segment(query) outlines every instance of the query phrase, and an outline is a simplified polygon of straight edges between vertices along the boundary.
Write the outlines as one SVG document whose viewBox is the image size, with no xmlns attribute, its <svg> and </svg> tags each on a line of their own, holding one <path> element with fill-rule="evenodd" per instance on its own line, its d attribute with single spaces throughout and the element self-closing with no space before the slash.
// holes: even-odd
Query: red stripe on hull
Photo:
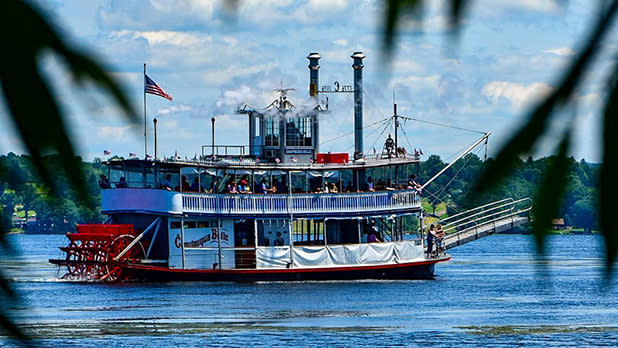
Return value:
<svg viewBox="0 0 618 348">
<path fill-rule="evenodd" d="M 450 257 L 440 259 L 398 264 L 320 268 L 290 269 L 244 269 L 222 270 L 186 269 L 173 269 L 165 267 L 131 264 L 124 267 L 123 273 L 128 279 L 157 281 L 178 280 L 213 281 L 276 281 L 329 280 L 378 279 L 431 279 L 434 275 L 434 267 L 436 263 L 448 261 Z"/>
</svg>

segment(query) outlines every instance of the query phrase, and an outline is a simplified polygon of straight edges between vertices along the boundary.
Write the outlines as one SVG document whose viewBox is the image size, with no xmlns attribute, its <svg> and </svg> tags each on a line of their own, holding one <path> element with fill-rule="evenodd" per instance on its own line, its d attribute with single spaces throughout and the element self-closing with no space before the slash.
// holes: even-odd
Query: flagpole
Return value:
<svg viewBox="0 0 618 348">
<path fill-rule="evenodd" d="M 144 95 L 144 145 L 144 159 L 146 159 L 147 155 L 147 131 L 146 110 L 146 63 L 144 63 L 144 89 L 143 87 Z"/>
</svg>

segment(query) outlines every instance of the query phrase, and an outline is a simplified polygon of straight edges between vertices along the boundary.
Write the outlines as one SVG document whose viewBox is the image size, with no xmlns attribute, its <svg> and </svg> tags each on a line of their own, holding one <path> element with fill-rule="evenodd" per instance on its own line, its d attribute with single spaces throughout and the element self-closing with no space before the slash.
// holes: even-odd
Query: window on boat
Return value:
<svg viewBox="0 0 618 348">
<path fill-rule="evenodd" d="M 419 239 L 421 238 L 419 226 L 420 222 L 417 215 L 413 214 L 411 215 L 405 215 L 399 217 L 399 223 L 400 229 L 399 233 L 402 240 L 407 239 Z"/>
<path fill-rule="evenodd" d="M 340 192 L 356 192 L 356 187 L 357 187 L 354 182 L 354 176 L 353 171 L 349 169 L 344 169 L 346 170 L 340 170 L 340 178 L 341 188 Z"/>
<path fill-rule="evenodd" d="M 157 181 L 157 169 L 154 163 L 147 163 L 145 164 L 144 173 L 144 177 L 145 181 L 144 186 L 146 188 L 158 188 L 159 185 Z"/>
<path fill-rule="evenodd" d="M 270 187 L 276 188 L 275 193 L 287 193 L 288 191 L 287 178 L 287 173 L 282 171 L 270 171 L 271 184 L 272 186 Z"/>
<path fill-rule="evenodd" d="M 368 168 L 366 172 L 367 181 L 371 177 L 375 191 L 393 189 L 404 189 L 407 185 L 409 174 L 413 174 L 412 173 L 408 165 L 390 165 L 378 167 Z M 367 190 L 367 182 L 360 186 L 363 187 L 363 190 Z"/>
<path fill-rule="evenodd" d="M 377 232 L 378 239 L 385 242 L 399 241 L 407 239 L 417 239 L 421 237 L 418 234 L 418 225 L 419 221 L 415 214 L 409 214 L 411 215 L 395 216 L 397 215 L 385 216 L 376 216 L 362 219 L 359 223 L 359 227 L 361 234 L 361 243 L 367 242 L 368 235 L 373 231 Z"/>
<path fill-rule="evenodd" d="M 216 220 L 199 220 L 201 221 L 197 221 L 197 228 L 206 228 L 217 227 L 216 222 Z"/>
<path fill-rule="evenodd" d="M 266 185 L 269 190 L 272 186 L 272 184 L 270 176 L 268 171 L 261 170 L 257 170 L 253 172 L 253 179 L 254 185 L 253 192 L 258 193 L 265 193 L 262 190 L 261 184 L 262 180 L 265 180 Z"/>
<path fill-rule="evenodd" d="M 197 224 L 196 221 L 189 221 L 185 220 L 183 223 L 183 227 L 186 229 L 192 229 L 197 228 Z"/>
<path fill-rule="evenodd" d="M 291 117 L 286 120 L 286 146 L 312 146 L 312 116 L 299 116 L 297 117 Z"/>
<path fill-rule="evenodd" d="M 359 243 L 359 225 L 357 219 L 350 219 L 340 220 L 330 219 L 326 221 L 326 239 L 328 244 L 355 244 Z"/>
<path fill-rule="evenodd" d="M 292 193 L 300 193 L 307 192 L 308 190 L 308 185 L 307 181 L 306 172 L 302 171 L 292 171 L 291 173 L 290 171 L 291 179 L 291 183 Z"/>
<path fill-rule="evenodd" d="M 328 171 L 324 171 L 324 184 L 328 183 L 329 187 L 329 192 L 333 193 L 332 188 L 333 184 L 335 185 L 337 190 L 336 192 L 342 192 L 341 186 L 340 175 L 339 171 L 337 170 L 330 170 Z"/>
<path fill-rule="evenodd" d="M 285 241 L 284 245 L 289 245 L 289 231 L 288 220 L 278 219 L 271 219 L 269 220 L 256 220 L 257 228 L 258 246 L 274 246 L 277 238 L 277 233 L 281 233 L 282 236 Z"/>
<path fill-rule="evenodd" d="M 200 180 L 204 178 L 205 169 L 196 167 L 185 167 L 181 169 L 181 186 L 182 192 L 205 192 L 205 187 Z"/>
<path fill-rule="evenodd" d="M 265 146 L 279 146 L 280 131 L 279 122 L 279 117 L 274 115 L 270 116 L 264 116 L 265 132 L 264 137 L 265 135 L 265 143 L 264 141 Z"/>
<path fill-rule="evenodd" d="M 199 183 L 203 191 L 201 192 L 214 193 L 218 193 L 217 189 L 215 189 L 215 184 L 219 182 L 217 182 L 217 174 L 216 170 L 212 169 L 208 169 L 200 168 L 199 173 Z"/>
<path fill-rule="evenodd" d="M 126 180 L 126 173 L 125 168 L 123 164 L 111 164 L 109 167 L 109 180 L 112 187 L 118 187 L 121 181 L 121 178 L 125 178 L 122 180 Z"/>
<path fill-rule="evenodd" d="M 180 172 L 178 168 L 160 168 L 159 173 L 158 180 L 159 184 L 159 188 L 180 191 Z"/>
<path fill-rule="evenodd" d="M 293 241 L 294 245 L 325 245 L 325 238 L 324 219 L 299 219 L 293 221 L 292 225 L 293 237 Z"/>
<path fill-rule="evenodd" d="M 308 182 L 310 192 L 317 192 L 319 187 L 321 191 L 322 190 L 324 185 L 323 180 L 323 172 L 321 171 L 309 171 L 307 172 Z"/>
</svg>

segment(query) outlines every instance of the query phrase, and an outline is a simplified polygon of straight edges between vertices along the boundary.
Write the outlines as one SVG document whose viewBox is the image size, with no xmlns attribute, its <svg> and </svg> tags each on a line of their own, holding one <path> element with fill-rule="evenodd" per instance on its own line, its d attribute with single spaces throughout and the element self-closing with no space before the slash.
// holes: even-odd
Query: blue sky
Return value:
<svg viewBox="0 0 618 348">
<path fill-rule="evenodd" d="M 351 54 L 356 50 L 365 52 L 365 125 L 392 115 L 392 98 L 396 95 L 399 114 L 436 122 L 483 131 L 493 131 L 488 152 L 492 155 L 525 118 L 526 110 L 554 87 L 561 69 L 574 59 L 596 9 L 597 1 L 486 0 L 474 2 L 468 13 L 457 46 L 449 42 L 445 1 L 434 1 L 425 11 L 422 25 L 415 17 L 403 20 L 391 62 L 387 65 L 381 54 L 382 1 L 312 0 L 304 1 L 244 0 L 233 16 L 226 12 L 221 1 L 193 0 L 150 0 L 39 1 L 40 6 L 73 43 L 99 55 L 110 72 L 121 81 L 141 114 L 143 107 L 143 63 L 148 64 L 148 75 L 174 97 L 173 103 L 151 94 L 147 98 L 149 150 L 152 154 L 152 118 L 159 119 L 159 154 L 192 157 L 210 142 L 210 117 L 217 117 L 216 143 L 237 145 L 249 142 L 245 116 L 233 114 L 237 105 L 244 102 L 256 107 L 264 107 L 277 97 L 272 90 L 280 86 L 296 88 L 290 98 L 300 105 L 308 96 L 308 52 L 321 53 L 320 85 L 352 83 Z M 78 89 L 72 86 L 61 63 L 49 56 L 43 63 L 55 85 L 72 130 L 72 138 L 85 160 L 103 156 L 103 149 L 125 157 L 132 151 L 143 157 L 143 125 L 129 126 L 111 101 L 93 88 Z M 577 123 L 573 156 L 593 162 L 600 161 L 598 112 L 605 88 L 601 77 L 617 45 L 609 40 L 604 43 L 597 70 L 590 72 L 585 84 L 577 92 Z M 405 147 L 422 149 L 425 154 L 437 154 L 446 160 L 475 140 L 478 135 L 415 122 L 404 124 Z M 323 151 L 352 151 L 353 127 L 352 95 L 329 95 L 330 113 L 322 115 L 320 133 Z M 7 120 L 6 110 L 3 105 L 0 109 L 0 153 L 24 151 Z M 380 149 L 385 139 L 376 137 L 383 130 L 366 128 L 365 152 Z M 535 156 L 545 155 L 555 147 L 555 134 L 550 133 L 535 150 Z M 564 126 L 564 118 L 559 115 L 552 120 L 557 130 Z"/>
</svg>

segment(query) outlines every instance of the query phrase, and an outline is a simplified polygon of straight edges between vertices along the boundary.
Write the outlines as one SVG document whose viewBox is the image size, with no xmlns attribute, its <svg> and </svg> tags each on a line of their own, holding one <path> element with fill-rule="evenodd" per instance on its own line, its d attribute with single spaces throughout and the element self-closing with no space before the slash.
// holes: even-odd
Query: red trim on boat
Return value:
<svg viewBox="0 0 618 348">
<path fill-rule="evenodd" d="M 369 270 L 380 269 L 401 268 L 405 267 L 426 265 L 430 264 L 434 264 L 451 260 L 451 255 L 446 258 L 416 262 L 381 265 L 353 266 L 318 268 L 296 268 L 274 269 L 202 269 L 182 269 L 136 264 L 128 264 L 123 267 L 125 268 L 143 270 L 148 270 L 161 272 L 180 273 L 202 273 L 206 274 L 210 273 L 217 274 L 253 274 L 278 273 L 320 272 L 347 271 Z"/>
</svg>

